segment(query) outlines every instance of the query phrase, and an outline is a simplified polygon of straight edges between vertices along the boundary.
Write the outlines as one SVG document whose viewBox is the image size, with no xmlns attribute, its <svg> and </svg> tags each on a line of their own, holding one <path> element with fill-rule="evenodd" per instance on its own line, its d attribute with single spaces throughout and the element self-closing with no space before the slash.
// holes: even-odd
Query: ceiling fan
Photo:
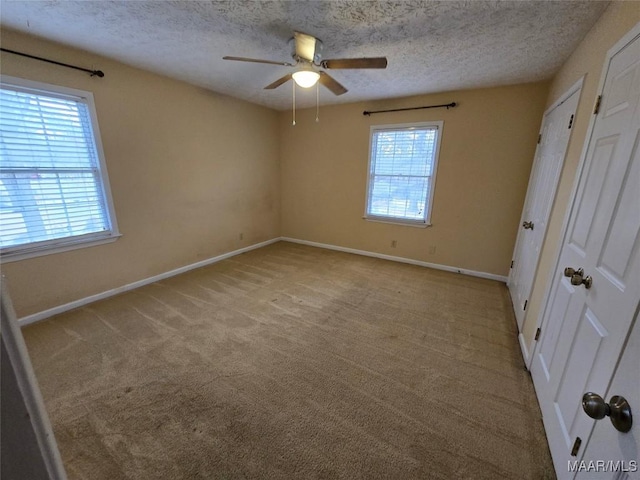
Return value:
<svg viewBox="0 0 640 480">
<path fill-rule="evenodd" d="M 322 69 L 383 69 L 387 67 L 387 57 L 356 58 L 344 59 L 322 59 L 322 53 L 323 45 L 322 41 L 311 35 L 295 31 L 293 37 L 289 42 L 292 46 L 292 55 L 294 63 L 230 56 L 224 56 L 223 59 L 237 61 L 270 64 L 291 67 L 299 67 L 297 70 L 282 77 L 265 87 L 265 89 L 274 89 L 292 79 L 301 87 L 308 88 L 318 83 L 324 86 L 336 95 L 341 95 L 347 92 L 347 89 Z"/>
</svg>

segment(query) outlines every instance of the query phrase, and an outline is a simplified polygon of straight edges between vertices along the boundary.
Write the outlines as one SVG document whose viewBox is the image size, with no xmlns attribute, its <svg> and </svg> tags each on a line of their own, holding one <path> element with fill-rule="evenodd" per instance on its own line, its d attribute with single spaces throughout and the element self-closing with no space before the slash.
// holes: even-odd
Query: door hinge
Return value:
<svg viewBox="0 0 640 480">
<path fill-rule="evenodd" d="M 534 336 L 534 341 L 538 341 L 541 333 L 541 329 L 539 326 L 536 331 L 535 338 Z"/>
<path fill-rule="evenodd" d="M 537 144 L 540 144 L 541 142 L 542 135 L 540 134 L 539 134 L 537 142 Z"/>
<path fill-rule="evenodd" d="M 571 456 L 577 456 L 582 441 L 580 437 L 576 437 L 576 439 L 573 445 L 571 452 Z"/>
<path fill-rule="evenodd" d="M 596 115 L 599 113 L 602 97 L 602 95 L 598 95 L 594 108 L 593 114 Z"/>
<path fill-rule="evenodd" d="M 514 265 L 514 261 L 512 259 L 510 267 L 512 269 Z"/>
<path fill-rule="evenodd" d="M 574 119 L 574 114 L 572 114 L 569 121 L 568 129 L 571 129 L 572 127 L 572 126 Z"/>
<path fill-rule="evenodd" d="M 528 300 L 525 300 L 524 307 L 523 305 L 523 310 L 526 310 L 528 302 Z"/>
</svg>

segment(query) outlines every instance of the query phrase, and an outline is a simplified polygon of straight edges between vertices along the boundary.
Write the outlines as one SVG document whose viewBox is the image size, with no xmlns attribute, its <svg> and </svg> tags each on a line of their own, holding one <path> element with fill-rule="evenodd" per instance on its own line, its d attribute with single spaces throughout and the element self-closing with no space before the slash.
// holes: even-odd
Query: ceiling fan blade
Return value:
<svg viewBox="0 0 640 480">
<path fill-rule="evenodd" d="M 387 61 L 386 57 L 373 57 L 371 58 L 363 58 L 341 59 L 329 59 L 321 61 L 321 67 L 329 69 L 383 69 L 387 67 Z"/>
<path fill-rule="evenodd" d="M 265 89 L 274 89 L 287 82 L 288 81 L 292 78 L 292 74 L 288 74 L 280 78 L 264 88 Z"/>
<path fill-rule="evenodd" d="M 301 58 L 308 61 L 313 62 L 315 54 L 316 46 L 316 38 L 310 35 L 300 32 L 294 31 L 294 35 L 296 55 Z"/>
<path fill-rule="evenodd" d="M 318 73 L 321 73 L 318 82 L 327 88 L 336 95 L 341 95 L 347 92 L 348 90 L 327 73 L 322 71 Z"/>
<path fill-rule="evenodd" d="M 280 62 L 265 60 L 257 59 L 242 57 L 228 56 L 224 56 L 223 59 L 225 60 L 229 60 L 247 62 L 259 63 L 286 66 L 293 66 L 295 65 L 290 63 L 284 62 Z"/>
</svg>

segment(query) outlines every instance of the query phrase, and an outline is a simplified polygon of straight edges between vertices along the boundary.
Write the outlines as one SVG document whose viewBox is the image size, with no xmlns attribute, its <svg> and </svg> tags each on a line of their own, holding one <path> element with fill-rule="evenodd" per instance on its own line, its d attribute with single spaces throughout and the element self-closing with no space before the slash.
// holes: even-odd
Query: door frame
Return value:
<svg viewBox="0 0 640 480">
<path fill-rule="evenodd" d="M 598 115 L 592 113 L 584 141 L 570 196 L 570 203 L 566 209 L 561 229 L 560 237 L 555 250 L 553 265 L 549 272 L 544 295 L 543 307 L 538 316 L 535 328 L 542 328 L 547 320 L 555 275 L 560 265 L 560 259 L 563 246 L 567 238 L 569 222 L 575 208 L 577 191 L 583 176 L 589 146 L 591 142 L 596 121 Z M 597 101 L 598 97 L 602 95 L 612 57 L 620 51 L 640 34 L 640 21 L 625 34 L 608 50 L 603 62 L 601 74 L 594 101 L 594 106 Z M 526 367 L 530 371 L 540 343 L 533 338 L 528 348 L 522 353 L 531 352 L 526 362 Z M 521 346 L 526 347 L 523 340 Z"/>
<path fill-rule="evenodd" d="M 576 113 L 582 98 L 582 88 L 586 74 L 577 81 L 566 91 L 544 112 L 538 135 L 542 135 L 544 129 L 545 123 L 552 112 L 568 100 L 573 94 L 578 93 L 578 101 L 575 113 Z M 515 255 L 523 239 L 523 230 L 519 227 L 525 219 L 524 216 L 526 207 L 531 198 L 532 193 L 529 187 L 532 183 L 533 177 L 540 162 L 539 151 L 542 145 L 538 144 L 534 156 L 534 161 L 531 168 L 526 196 L 524 201 L 520 220 L 518 224 L 518 232 L 512 258 L 515 262 Z M 548 230 L 548 224 L 558 191 L 558 187 L 565 161 L 569 143 L 567 143 L 563 158 L 561 167 L 552 181 L 553 185 L 552 189 L 553 193 L 549 210 L 546 214 L 545 226 L 545 230 L 542 236 L 542 241 L 541 248 L 544 244 Z M 535 278 L 538 272 L 542 248 L 538 254 L 532 274 Z M 528 317 L 526 310 L 523 315 L 522 326 L 518 325 L 518 331 L 521 335 Z M 507 279 L 507 286 L 511 285 L 513 270 L 512 268 Z M 526 297 L 530 299 L 533 289 L 533 282 Z M 569 135 L 569 142 L 573 133 L 573 128 Z M 511 299 L 515 314 L 516 306 Z M 521 345 L 524 338 L 521 338 Z M 525 361 L 529 360 L 525 356 Z"/>
<path fill-rule="evenodd" d="M 6 391 L 3 383 L 3 401 L 14 406 L 20 413 L 25 413 L 24 418 L 14 418 L 9 425 L 3 425 L 3 435 L 2 442 L 20 443 L 26 446 L 24 453 L 20 458 L 10 458 L 6 460 L 17 462 L 16 472 L 25 472 L 25 463 L 30 462 L 36 465 L 30 473 L 47 473 L 50 480 L 66 480 L 67 476 L 53 430 L 29 356 L 28 352 L 8 291 L 6 279 L 0 277 L 0 300 L 1 348 L 8 358 L 6 370 L 3 364 L 3 375 L 6 373 L 15 377 L 15 383 L 9 382 L 13 386 Z"/>
</svg>

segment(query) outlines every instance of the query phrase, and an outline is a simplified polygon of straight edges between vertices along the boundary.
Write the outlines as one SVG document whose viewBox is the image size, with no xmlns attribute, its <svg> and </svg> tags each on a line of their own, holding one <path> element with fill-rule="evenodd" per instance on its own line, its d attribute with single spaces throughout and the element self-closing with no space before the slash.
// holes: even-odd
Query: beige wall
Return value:
<svg viewBox="0 0 640 480">
<path fill-rule="evenodd" d="M 283 236 L 398 256 L 438 264 L 506 276 L 509 268 L 548 88 L 546 82 L 505 87 L 452 92 L 383 101 L 321 107 L 319 124 L 315 122 L 315 108 L 297 112 L 297 126 L 291 126 L 291 112 L 280 113 L 281 143 L 282 227 Z M 444 124 L 435 190 L 431 227 L 420 228 L 371 222 L 362 219 L 365 205 L 370 126 L 424 121 L 443 120 Z M 454 101 L 459 105 L 452 109 L 419 110 L 363 116 L 364 111 L 448 103 Z M 391 240 L 397 240 L 397 248 L 391 248 Z M 435 247 L 435 254 L 429 254 L 429 247 Z"/>
<path fill-rule="evenodd" d="M 529 309 L 523 328 L 524 344 L 531 347 L 541 312 L 550 274 L 557 256 L 562 226 L 570 200 L 571 193 L 593 110 L 607 51 L 640 20 L 640 3 L 634 1 L 618 2 L 612 3 L 563 66 L 553 80 L 547 100 L 547 107 L 551 106 L 561 95 L 584 75 L 584 82 L 574 124 L 574 130 L 570 140 L 554 206 L 551 215 L 546 240 L 543 246 L 538 270 L 529 304 Z"/>
<path fill-rule="evenodd" d="M 19 317 L 54 307 L 246 246 L 276 237 L 280 235 L 278 118 L 276 112 L 137 69 L 81 51 L 71 49 L 3 29 L 1 39 L 3 47 L 105 71 L 105 78 L 92 78 L 80 72 L 4 53 L 0 70 L 4 74 L 93 92 L 119 228 L 123 237 L 110 244 L 3 264 L 2 273 L 6 276 L 15 308 Z"/>
</svg>

